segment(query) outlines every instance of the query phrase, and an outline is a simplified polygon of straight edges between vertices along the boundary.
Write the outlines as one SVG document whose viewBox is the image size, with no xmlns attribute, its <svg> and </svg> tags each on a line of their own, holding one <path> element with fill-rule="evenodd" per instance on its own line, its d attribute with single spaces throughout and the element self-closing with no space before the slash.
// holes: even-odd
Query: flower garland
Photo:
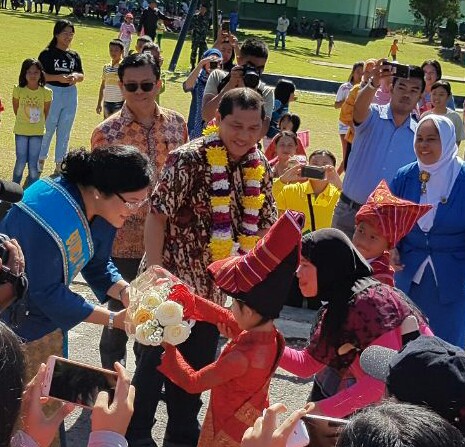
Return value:
<svg viewBox="0 0 465 447">
<path fill-rule="evenodd" d="M 215 126 L 208 126 L 203 133 L 205 137 L 207 161 L 211 167 L 212 185 L 211 203 L 213 214 L 213 220 L 211 236 L 209 246 L 213 261 L 239 254 L 244 254 L 253 248 L 259 239 L 257 235 L 258 227 L 259 213 L 263 205 L 265 198 L 260 189 L 265 172 L 256 148 L 250 150 L 242 164 L 245 183 L 244 192 L 241 203 L 244 209 L 240 234 L 238 235 L 237 242 L 233 240 L 232 219 L 230 210 L 231 198 L 231 187 L 227 170 L 228 162 L 227 151 L 218 135 L 219 128 Z"/>
</svg>

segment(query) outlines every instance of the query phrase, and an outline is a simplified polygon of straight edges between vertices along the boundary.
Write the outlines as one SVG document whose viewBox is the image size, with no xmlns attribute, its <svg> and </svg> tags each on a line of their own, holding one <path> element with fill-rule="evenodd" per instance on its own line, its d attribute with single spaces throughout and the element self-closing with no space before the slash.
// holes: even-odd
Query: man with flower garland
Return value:
<svg viewBox="0 0 465 447">
<path fill-rule="evenodd" d="M 147 217 L 145 233 L 147 265 L 161 265 L 194 289 L 195 293 L 216 303 L 223 305 L 226 297 L 215 285 L 207 272 L 209 263 L 237 254 L 245 254 L 268 230 L 278 217 L 272 193 L 271 171 L 266 158 L 255 146 L 261 134 L 265 115 L 263 98 L 252 89 L 238 88 L 227 92 L 220 102 L 216 116 L 217 127 L 206 129 L 205 135 L 173 151 L 169 154 L 151 199 L 151 212 Z M 134 414 L 127 435 L 130 445 L 154 447 L 151 431 L 161 389 L 164 384 L 169 418 L 166 430 L 164 446 L 197 446 L 200 427 L 197 418 L 201 405 L 200 394 L 188 394 L 155 369 L 160 363 L 162 348 L 139 346 L 139 357 L 133 383 L 137 389 Z M 214 361 L 218 342 L 218 332 L 216 326 L 197 321 L 188 340 L 179 346 L 179 350 L 196 371 Z"/>
</svg>

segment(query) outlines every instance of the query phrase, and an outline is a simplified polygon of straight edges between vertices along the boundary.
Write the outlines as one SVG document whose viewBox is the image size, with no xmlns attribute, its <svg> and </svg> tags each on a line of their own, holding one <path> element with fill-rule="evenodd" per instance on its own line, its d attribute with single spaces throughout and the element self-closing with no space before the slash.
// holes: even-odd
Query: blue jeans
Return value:
<svg viewBox="0 0 465 447">
<path fill-rule="evenodd" d="M 283 32 L 277 31 L 275 41 L 275 48 L 277 48 L 280 40 L 282 41 L 282 48 L 285 49 L 285 44 L 286 32 Z"/>
<path fill-rule="evenodd" d="M 52 138 L 56 131 L 55 163 L 60 163 L 68 152 L 68 147 L 70 134 L 75 118 L 77 107 L 77 89 L 75 85 L 67 87 L 59 87 L 46 84 L 53 92 L 53 98 L 48 116 L 46 122 L 46 132 L 43 138 L 39 160 L 44 160 L 47 158 Z"/>
<path fill-rule="evenodd" d="M 31 184 L 39 178 L 39 174 L 37 166 L 43 138 L 42 136 L 33 136 L 15 135 L 16 151 L 16 160 L 13 172 L 13 182 L 20 184 L 22 179 L 24 169 L 27 163 L 29 174 L 29 184 Z"/>
</svg>

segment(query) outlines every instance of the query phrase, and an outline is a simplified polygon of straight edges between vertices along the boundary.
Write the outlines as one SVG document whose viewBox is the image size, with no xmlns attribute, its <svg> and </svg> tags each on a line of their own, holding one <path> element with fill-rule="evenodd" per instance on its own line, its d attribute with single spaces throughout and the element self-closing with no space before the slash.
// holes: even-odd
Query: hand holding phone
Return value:
<svg viewBox="0 0 465 447">
<path fill-rule="evenodd" d="M 117 373 L 112 371 L 87 365 L 77 362 L 55 356 L 50 356 L 47 362 L 46 374 L 42 386 L 42 396 L 49 397 L 53 399 L 69 402 L 87 408 L 92 408 L 99 392 L 105 391 L 113 395 L 118 377 Z"/>
<path fill-rule="evenodd" d="M 100 430 L 111 431 L 124 435 L 128 426 L 134 410 L 133 403 L 134 405 L 135 389 L 131 381 L 126 369 L 119 363 L 115 363 L 115 367 L 118 377 L 113 400 L 110 405 L 109 394 L 103 391 L 98 394 L 92 414 L 92 431 Z"/>
<path fill-rule="evenodd" d="M 326 171 L 325 167 L 315 166 L 302 166 L 301 169 L 301 177 L 316 179 L 323 180 L 326 178 Z"/>
<path fill-rule="evenodd" d="M 75 406 L 69 403 L 62 403 L 61 407 L 51 416 L 46 417 L 42 411 L 42 407 L 45 399 L 41 395 L 41 388 L 46 376 L 46 365 L 42 363 L 37 374 L 26 387 L 22 400 L 21 418 L 23 425 L 23 431 L 29 435 L 39 445 L 50 445 L 58 431 L 60 425 L 68 414 L 74 410 Z"/>
</svg>

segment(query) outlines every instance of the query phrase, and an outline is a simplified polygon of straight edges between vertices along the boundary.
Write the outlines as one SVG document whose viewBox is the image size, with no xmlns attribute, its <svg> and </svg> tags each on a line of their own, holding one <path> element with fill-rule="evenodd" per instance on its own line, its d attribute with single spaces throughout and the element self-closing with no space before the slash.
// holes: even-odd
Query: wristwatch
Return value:
<svg viewBox="0 0 465 447">
<path fill-rule="evenodd" d="M 111 311 L 110 312 L 109 317 L 108 328 L 109 330 L 113 330 L 114 326 L 114 324 L 115 312 Z"/>
</svg>

